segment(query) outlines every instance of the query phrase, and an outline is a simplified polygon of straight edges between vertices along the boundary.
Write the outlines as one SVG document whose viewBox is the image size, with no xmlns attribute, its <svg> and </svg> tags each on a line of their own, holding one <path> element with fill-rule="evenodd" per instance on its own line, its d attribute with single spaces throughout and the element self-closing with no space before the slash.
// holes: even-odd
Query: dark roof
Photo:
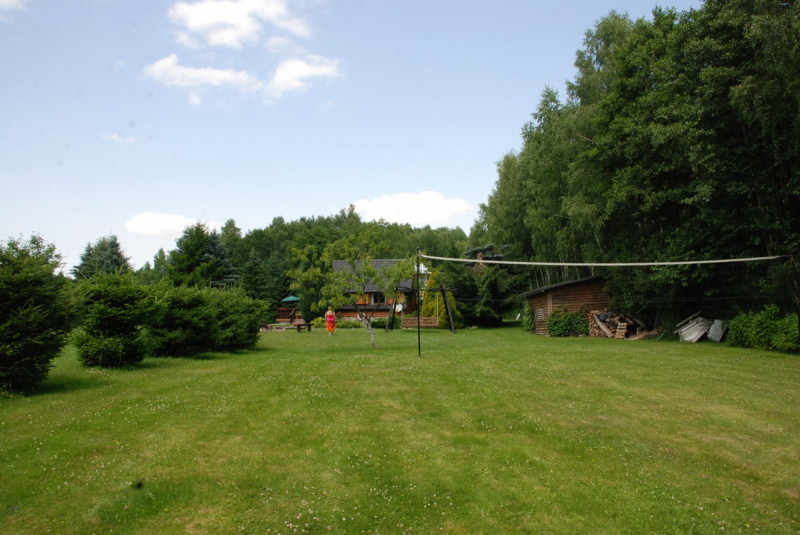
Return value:
<svg viewBox="0 0 800 535">
<path fill-rule="evenodd" d="M 601 280 L 605 278 L 597 275 L 573 280 L 559 283 L 552 285 L 532 290 L 522 294 L 520 297 L 527 298 L 546 293 L 556 288 L 565 287 L 593 280 Z"/>
<path fill-rule="evenodd" d="M 342 305 L 337 308 L 338 311 L 360 311 L 364 312 L 375 311 L 381 311 L 386 310 L 391 311 L 395 305 L 387 303 L 383 303 L 379 304 L 370 304 L 348 305 Z"/>
<path fill-rule="evenodd" d="M 399 259 L 375 259 L 371 261 L 372 267 L 378 271 L 388 270 L 398 263 L 405 260 Z M 332 263 L 333 270 L 336 272 L 346 269 L 350 270 L 350 263 L 345 260 L 334 260 Z M 399 283 L 398 287 L 401 292 L 410 292 L 413 288 L 413 283 L 410 278 Z M 379 288 L 376 284 L 372 283 L 367 284 L 364 291 L 370 293 L 386 291 L 384 288 Z"/>
<path fill-rule="evenodd" d="M 380 270 L 384 269 L 388 269 L 392 267 L 398 263 L 403 261 L 403 259 L 374 259 L 371 261 L 373 268 Z M 345 260 L 334 260 L 332 264 L 333 264 L 334 271 L 338 271 L 349 266 L 349 261 Z"/>
</svg>

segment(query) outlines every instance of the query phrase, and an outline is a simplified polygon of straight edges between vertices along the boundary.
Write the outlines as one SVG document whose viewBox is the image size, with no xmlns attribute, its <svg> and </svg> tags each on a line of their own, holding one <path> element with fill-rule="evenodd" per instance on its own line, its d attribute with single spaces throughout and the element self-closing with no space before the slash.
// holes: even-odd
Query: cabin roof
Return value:
<svg viewBox="0 0 800 535">
<path fill-rule="evenodd" d="M 566 287 L 596 280 L 603 280 L 605 277 L 597 276 L 592 276 L 559 283 L 548 286 L 535 289 L 522 294 L 520 295 L 524 298 L 528 298 L 547 293 L 555 289 Z"/>
</svg>

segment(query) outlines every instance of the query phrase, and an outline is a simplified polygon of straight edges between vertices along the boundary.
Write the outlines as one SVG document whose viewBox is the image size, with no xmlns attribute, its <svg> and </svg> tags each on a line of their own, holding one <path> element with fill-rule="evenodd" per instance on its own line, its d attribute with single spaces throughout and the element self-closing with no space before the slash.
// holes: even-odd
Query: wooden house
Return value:
<svg viewBox="0 0 800 535">
<path fill-rule="evenodd" d="M 337 317 L 343 321 L 357 321 L 359 311 L 374 319 L 390 317 L 393 309 L 399 314 L 403 314 L 413 312 L 417 310 L 416 296 L 412 279 L 407 279 L 398 285 L 397 297 L 393 299 L 386 296 L 386 290 L 373 283 L 367 284 L 364 290 L 365 296 L 354 305 L 345 305 L 336 310 Z M 377 259 L 372 261 L 373 267 L 379 271 L 390 268 L 402 260 L 388 259 Z M 345 269 L 352 269 L 346 260 L 335 260 L 333 264 L 333 270 L 337 271 Z"/>
<path fill-rule="evenodd" d="M 533 318 L 532 332 L 543 335 L 549 336 L 547 324 L 547 319 L 553 311 L 565 308 L 571 312 L 586 312 L 594 310 L 603 310 L 609 308 L 609 299 L 604 289 L 607 280 L 601 277 L 588 277 L 544 287 L 526 293 L 521 296 L 528 302 Z"/>
</svg>

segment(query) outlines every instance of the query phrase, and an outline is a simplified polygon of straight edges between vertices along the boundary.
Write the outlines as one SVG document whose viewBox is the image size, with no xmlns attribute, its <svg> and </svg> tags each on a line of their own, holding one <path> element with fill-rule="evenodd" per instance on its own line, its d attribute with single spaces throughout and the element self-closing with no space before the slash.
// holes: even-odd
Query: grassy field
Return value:
<svg viewBox="0 0 800 535">
<path fill-rule="evenodd" d="M 379 333 L 374 351 L 364 330 L 264 334 L 257 350 L 235 354 L 215 354 L 202 359 L 150 359 L 131 370 L 91 370 L 81 367 L 72 349 L 60 357 L 39 394 L 25 397 L 0 393 L 0 532 L 7 533 L 488 533 L 800 533 L 800 361 L 799 357 L 700 343 L 542 338 L 507 329 L 422 332 L 423 358 L 417 358 L 416 331 Z"/>
</svg>

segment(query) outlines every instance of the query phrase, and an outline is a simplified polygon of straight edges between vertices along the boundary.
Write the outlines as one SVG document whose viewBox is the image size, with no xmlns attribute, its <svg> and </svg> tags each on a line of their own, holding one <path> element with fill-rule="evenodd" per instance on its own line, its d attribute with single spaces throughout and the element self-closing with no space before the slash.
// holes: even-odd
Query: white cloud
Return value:
<svg viewBox="0 0 800 535">
<path fill-rule="evenodd" d="M 164 84 L 196 89 L 209 86 L 231 89 L 241 92 L 262 93 L 268 102 L 290 92 L 304 91 L 315 81 L 334 78 L 340 76 L 339 61 L 319 55 L 310 54 L 293 40 L 297 37 L 308 37 L 311 33 L 307 24 L 289 11 L 286 0 L 200 0 L 196 1 L 179 1 L 173 4 L 168 13 L 171 20 L 181 27 L 179 42 L 193 47 L 200 44 L 221 45 L 240 49 L 244 43 L 260 41 L 266 23 L 283 30 L 289 35 L 274 35 L 265 40 L 264 47 L 271 52 L 287 58 L 279 62 L 269 78 L 255 75 L 248 71 L 227 68 L 181 66 L 177 54 L 168 55 L 143 69 L 145 76 Z M 193 91 L 188 97 L 190 105 L 202 104 L 201 92 Z"/>
<path fill-rule="evenodd" d="M 188 67 L 179 65 L 177 55 L 173 54 L 146 67 L 143 72 L 147 76 L 168 85 L 188 87 L 198 87 L 207 85 L 216 86 L 232 86 L 244 90 L 257 90 L 263 87 L 263 83 L 246 71 L 238 71 L 231 69 L 220 69 L 207 67 L 203 68 Z"/>
<path fill-rule="evenodd" d="M 151 236 L 172 237 L 176 238 L 180 236 L 186 228 L 199 222 L 199 220 L 175 214 L 156 213 L 148 212 L 142 212 L 133 217 L 125 223 L 125 229 L 133 233 Z M 210 230 L 221 230 L 222 224 L 210 222 L 204 222 Z"/>
<path fill-rule="evenodd" d="M 308 37 L 311 32 L 305 21 L 291 14 L 284 0 L 203 0 L 193 3 L 181 1 L 173 5 L 169 12 L 170 20 L 186 29 L 179 34 L 179 40 L 185 44 L 196 44 L 196 35 L 207 44 L 240 48 L 245 43 L 258 41 L 263 28 L 262 23 L 266 22 L 297 36 Z"/>
<path fill-rule="evenodd" d="M 0 10 L 21 10 L 25 8 L 25 4 L 27 0 L 0 0 Z"/>
<path fill-rule="evenodd" d="M 333 78 L 339 76 L 338 61 L 316 55 L 308 55 L 303 59 L 290 59 L 281 62 L 275 72 L 267 87 L 271 95 L 279 96 L 288 91 L 304 91 L 307 87 L 310 78 Z"/>
<path fill-rule="evenodd" d="M 200 94 L 196 92 L 192 91 L 189 95 L 188 100 L 189 103 L 196 106 L 201 104 L 202 102 L 202 98 Z"/>
<path fill-rule="evenodd" d="M 104 135 L 101 137 L 105 140 L 110 141 L 118 143 L 123 143 L 127 144 L 136 143 L 139 141 L 137 138 L 131 137 L 123 137 L 115 133 L 116 134 Z"/>
<path fill-rule="evenodd" d="M 440 193 L 433 191 L 424 191 L 417 193 L 398 193 L 390 195 L 383 195 L 377 198 L 354 201 L 355 211 L 365 220 L 377 220 L 382 219 L 388 222 L 405 223 L 418 227 L 429 225 L 433 227 L 451 226 L 468 226 L 465 230 L 469 230 L 466 217 L 476 212 L 476 206 L 460 198 L 447 199 Z"/>
<path fill-rule="evenodd" d="M 275 54 L 284 53 L 288 55 L 297 55 L 305 52 L 303 48 L 296 43 L 291 39 L 284 36 L 275 36 L 268 39 L 265 46 L 271 52 Z"/>
<path fill-rule="evenodd" d="M 338 61 L 315 55 L 308 55 L 303 59 L 292 59 L 281 62 L 278 66 L 270 81 L 266 83 L 246 71 L 239 71 L 231 69 L 197 68 L 180 65 L 177 55 L 173 54 L 146 67 L 142 73 L 146 76 L 167 85 L 196 88 L 204 86 L 231 87 L 243 92 L 265 91 L 272 97 L 279 97 L 289 91 L 305 91 L 311 79 L 333 78 L 339 76 Z M 189 102 L 195 106 L 201 103 L 200 94 L 193 92 L 189 97 Z"/>
</svg>

